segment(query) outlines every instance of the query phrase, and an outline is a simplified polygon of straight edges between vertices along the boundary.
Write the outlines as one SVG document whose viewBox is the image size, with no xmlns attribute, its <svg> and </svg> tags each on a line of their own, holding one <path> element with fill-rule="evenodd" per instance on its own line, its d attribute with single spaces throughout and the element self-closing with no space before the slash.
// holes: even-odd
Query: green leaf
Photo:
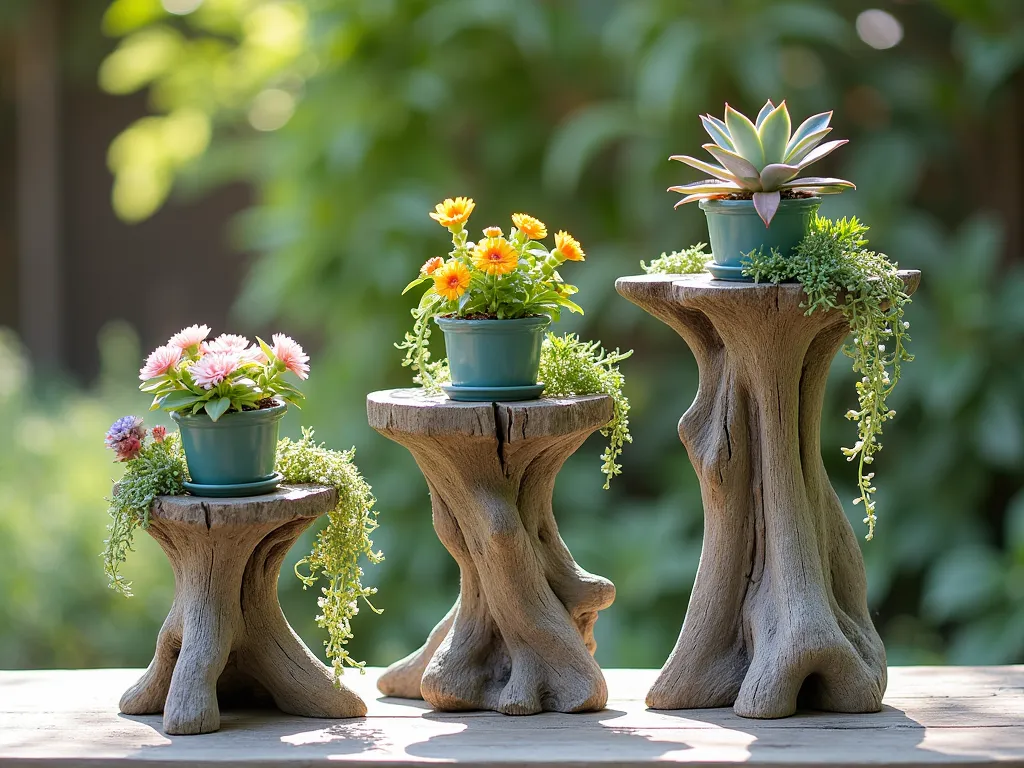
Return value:
<svg viewBox="0 0 1024 768">
<path fill-rule="evenodd" d="M 756 167 L 748 160 L 733 152 L 721 148 L 713 144 L 706 144 L 702 146 L 711 154 L 731 173 L 735 176 L 741 186 L 755 191 L 761 189 L 760 169 Z"/>
<path fill-rule="evenodd" d="M 272 348 L 261 338 L 258 335 L 256 338 L 259 345 L 261 349 L 271 363 L 278 361 L 273 352 Z"/>
<path fill-rule="evenodd" d="M 813 148 L 802 157 L 798 164 L 799 168 L 802 169 L 826 156 L 839 147 L 848 143 L 848 140 L 843 139 L 827 142 Z"/>
<path fill-rule="evenodd" d="M 205 408 L 206 412 L 210 417 L 213 422 L 218 421 L 223 414 L 228 411 L 231 406 L 231 402 L 229 398 L 218 398 L 207 402 Z"/>
<path fill-rule="evenodd" d="M 718 179 L 738 183 L 739 179 L 734 175 L 724 168 L 714 165 L 686 155 L 674 155 L 668 159 L 681 162 L 691 167 L 709 174 Z"/>
<path fill-rule="evenodd" d="M 755 121 L 755 126 L 760 129 L 765 119 L 775 108 L 773 102 L 769 99 L 761 109 L 758 114 Z"/>
<path fill-rule="evenodd" d="M 205 398 L 188 391 L 176 390 L 160 398 L 160 407 L 166 410 L 177 410 L 188 406 Z"/>
<path fill-rule="evenodd" d="M 789 141 L 786 150 L 786 160 L 793 161 L 790 156 L 796 147 L 808 137 L 827 129 L 832 116 L 832 111 L 823 113 L 819 113 L 808 118 L 796 129 Z"/>
<path fill-rule="evenodd" d="M 725 116 L 725 123 L 736 149 L 736 153 L 748 161 L 759 171 L 765 166 L 765 153 L 756 127 L 747 117 L 727 104 Z"/>
<path fill-rule="evenodd" d="M 785 100 L 780 105 L 764 118 L 763 122 L 759 124 L 758 133 L 763 149 L 765 161 L 769 164 L 780 163 L 785 159 L 788 142 L 790 138 L 791 122 Z"/>
<path fill-rule="evenodd" d="M 433 278 L 425 275 L 421 275 L 412 281 L 403 289 L 402 294 L 403 296 L 412 289 L 417 286 L 428 280 L 432 280 Z"/>
<path fill-rule="evenodd" d="M 720 120 L 709 115 L 701 115 L 700 118 L 705 129 L 716 145 L 724 149 L 731 151 L 735 151 L 735 146 L 729 135 L 726 125 Z"/>
</svg>

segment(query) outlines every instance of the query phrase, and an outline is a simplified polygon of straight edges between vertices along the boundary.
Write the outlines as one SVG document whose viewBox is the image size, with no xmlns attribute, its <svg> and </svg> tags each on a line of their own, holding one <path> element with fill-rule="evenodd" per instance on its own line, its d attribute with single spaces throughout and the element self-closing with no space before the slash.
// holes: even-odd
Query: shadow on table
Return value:
<svg viewBox="0 0 1024 768">
<path fill-rule="evenodd" d="M 543 755 L 545 763 L 576 762 L 592 759 L 605 762 L 655 761 L 668 753 L 689 749 L 685 744 L 659 741 L 651 735 L 608 723 L 628 715 L 623 710 L 606 709 L 600 712 L 568 715 L 549 713 L 526 716 L 507 716 L 489 712 L 444 713 L 430 712 L 421 716 L 425 720 L 462 727 L 457 732 L 436 735 L 404 747 L 407 755 L 435 760 L 471 762 L 489 760 L 505 763 L 534 760 Z"/>
</svg>

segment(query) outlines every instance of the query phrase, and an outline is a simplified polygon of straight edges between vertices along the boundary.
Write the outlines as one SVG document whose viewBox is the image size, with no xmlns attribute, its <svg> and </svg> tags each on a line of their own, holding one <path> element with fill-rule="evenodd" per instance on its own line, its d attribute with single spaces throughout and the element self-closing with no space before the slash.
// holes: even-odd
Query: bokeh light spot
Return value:
<svg viewBox="0 0 1024 768">
<path fill-rule="evenodd" d="M 892 48 L 902 40 L 904 32 L 902 24 L 891 14 L 881 9 L 871 9 L 860 12 L 855 23 L 856 31 L 862 41 L 873 48 L 881 50 Z"/>
<path fill-rule="evenodd" d="M 194 12 L 203 2 L 203 0 L 161 0 L 161 4 L 166 11 L 172 14 L 179 15 L 184 15 Z"/>
<path fill-rule="evenodd" d="M 287 91 L 275 88 L 271 88 L 260 92 L 253 101 L 248 114 L 249 121 L 253 128 L 262 131 L 274 131 L 286 124 L 293 114 L 295 107 L 295 97 Z"/>
</svg>

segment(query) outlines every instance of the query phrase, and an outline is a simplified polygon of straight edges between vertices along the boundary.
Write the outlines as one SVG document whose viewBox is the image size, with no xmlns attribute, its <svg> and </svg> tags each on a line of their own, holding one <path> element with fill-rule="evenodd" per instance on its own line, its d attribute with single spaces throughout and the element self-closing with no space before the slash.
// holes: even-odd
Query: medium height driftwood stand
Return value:
<svg viewBox="0 0 1024 768">
<path fill-rule="evenodd" d="M 839 311 L 805 313 L 799 284 L 761 285 L 715 281 L 708 275 L 619 278 L 615 287 L 624 296 L 676 330 L 691 348 L 698 364 L 700 383 L 695 401 L 679 422 L 679 433 L 700 481 L 705 515 L 704 547 L 691 599 L 677 644 L 647 696 L 648 706 L 661 709 L 731 706 L 741 717 L 772 718 L 793 714 L 798 705 L 839 712 L 879 711 L 886 685 L 885 651 L 868 613 L 864 565 L 856 536 L 827 477 L 820 453 L 820 417 L 829 366 L 850 329 Z M 917 288 L 920 272 L 903 272 L 908 294 Z"/>
<path fill-rule="evenodd" d="M 434 528 L 461 568 L 461 596 L 421 649 L 391 667 L 381 678 L 378 688 L 387 695 L 424 699 L 438 710 L 488 709 L 508 714 L 530 714 L 542 711 L 577 712 L 603 709 L 608 698 L 604 676 L 594 660 L 593 626 L 599 612 L 614 600 L 613 584 L 578 567 L 561 538 L 551 508 L 555 478 L 565 460 L 596 430 L 612 419 L 612 401 L 606 396 L 572 397 L 509 403 L 457 403 L 442 396 L 428 399 L 419 389 L 377 392 L 368 396 L 369 425 L 410 450 L 426 478 L 432 501 Z"/>
<path fill-rule="evenodd" d="M 158 637 L 155 656 L 142 678 L 121 697 L 120 711 L 132 715 L 164 713 L 164 730 L 170 734 L 195 734 L 216 731 L 220 725 L 219 699 L 249 706 L 271 702 L 286 713 L 311 717 L 340 718 L 364 716 L 367 707 L 357 695 L 345 687 L 335 687 L 331 671 L 312 654 L 287 623 L 277 599 L 277 581 L 285 555 L 303 531 L 338 502 L 336 489 L 318 486 L 283 486 L 274 493 L 246 498 L 157 497 L 152 506 L 148 531 L 165 551 L 175 575 L 175 598 Z"/>
</svg>

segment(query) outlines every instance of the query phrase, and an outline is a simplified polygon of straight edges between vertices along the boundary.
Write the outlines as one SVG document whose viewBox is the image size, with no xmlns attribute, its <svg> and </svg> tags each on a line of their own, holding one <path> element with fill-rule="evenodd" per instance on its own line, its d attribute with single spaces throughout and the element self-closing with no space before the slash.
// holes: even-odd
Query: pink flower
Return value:
<svg viewBox="0 0 1024 768">
<path fill-rule="evenodd" d="M 239 353 L 214 352 L 204 356 L 188 369 L 196 384 L 208 390 L 220 384 L 238 368 L 240 361 Z"/>
<path fill-rule="evenodd" d="M 231 334 L 223 334 L 211 341 L 204 343 L 203 348 L 206 353 L 219 352 L 227 352 L 242 353 L 246 351 L 250 344 L 249 340 L 242 336 Z"/>
<path fill-rule="evenodd" d="M 259 345 L 254 344 L 242 353 L 241 357 L 243 361 L 249 361 L 264 365 L 269 361 L 267 357 Z"/>
<path fill-rule="evenodd" d="M 182 349 L 168 345 L 159 347 L 148 356 L 144 366 L 140 371 L 139 378 L 144 381 L 164 375 L 178 364 L 181 357 Z"/>
<path fill-rule="evenodd" d="M 208 336 L 211 329 L 205 325 L 193 325 L 173 335 L 168 342 L 168 346 L 172 346 L 184 351 L 194 347 L 198 347 Z"/>
<path fill-rule="evenodd" d="M 155 426 L 152 430 L 152 436 L 155 442 L 162 443 L 166 437 L 167 431 L 164 426 Z"/>
<path fill-rule="evenodd" d="M 308 362 L 309 356 L 305 354 L 301 346 L 287 335 L 281 334 L 273 334 L 273 352 L 276 358 L 289 370 L 301 379 L 307 379 L 309 368 Z"/>
<path fill-rule="evenodd" d="M 141 450 L 142 446 L 141 440 L 137 437 L 133 435 L 118 443 L 114 448 L 116 455 L 116 461 L 127 462 L 137 457 Z"/>
</svg>

